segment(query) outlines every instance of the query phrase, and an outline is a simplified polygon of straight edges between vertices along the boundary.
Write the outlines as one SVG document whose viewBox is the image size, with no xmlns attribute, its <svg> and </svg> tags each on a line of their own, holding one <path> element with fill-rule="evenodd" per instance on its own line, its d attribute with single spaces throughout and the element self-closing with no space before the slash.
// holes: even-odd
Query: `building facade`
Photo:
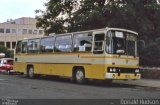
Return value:
<svg viewBox="0 0 160 105">
<path fill-rule="evenodd" d="M 36 19 L 34 18 L 23 17 L 18 19 L 8 21 L 3 23 L 0 23 L 0 45 L 2 45 L 6 47 L 11 50 L 14 50 L 16 45 L 17 40 L 20 40 L 26 38 L 34 38 L 44 36 L 44 34 L 43 29 L 37 28 L 36 27 Z"/>
</svg>

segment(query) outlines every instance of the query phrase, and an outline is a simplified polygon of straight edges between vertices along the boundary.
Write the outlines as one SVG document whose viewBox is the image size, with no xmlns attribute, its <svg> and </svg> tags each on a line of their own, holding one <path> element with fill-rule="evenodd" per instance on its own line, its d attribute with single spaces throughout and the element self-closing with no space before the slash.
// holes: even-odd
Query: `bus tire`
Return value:
<svg viewBox="0 0 160 105">
<path fill-rule="evenodd" d="M 86 83 L 85 74 L 84 70 L 81 68 L 77 68 L 77 69 L 74 74 L 74 78 L 75 80 L 78 84 L 82 84 Z"/>
<path fill-rule="evenodd" d="M 11 74 L 10 70 L 7 70 L 7 75 L 11 75 Z"/>
<path fill-rule="evenodd" d="M 28 66 L 27 74 L 28 78 L 32 78 L 31 79 L 35 78 L 34 69 L 31 65 L 29 68 Z"/>
</svg>

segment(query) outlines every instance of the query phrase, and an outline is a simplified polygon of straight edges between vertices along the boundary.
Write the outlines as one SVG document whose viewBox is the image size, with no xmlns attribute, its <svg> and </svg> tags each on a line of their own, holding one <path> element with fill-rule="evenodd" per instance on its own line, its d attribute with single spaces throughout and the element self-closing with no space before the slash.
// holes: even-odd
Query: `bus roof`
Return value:
<svg viewBox="0 0 160 105">
<path fill-rule="evenodd" d="M 111 28 L 107 27 L 105 28 L 92 30 L 83 31 L 73 32 L 67 33 L 57 34 L 54 33 L 54 35 L 57 35 L 55 36 L 60 35 L 64 35 L 65 34 L 65 35 L 69 34 L 73 34 L 82 33 L 89 32 L 102 31 L 107 30 L 111 30 L 124 31 L 138 35 L 138 33 L 134 31 L 120 28 Z M 51 32 L 51 34 L 52 34 L 52 33 Z"/>
<path fill-rule="evenodd" d="M 92 32 L 98 31 L 111 30 L 124 31 L 135 34 L 136 35 L 138 35 L 138 33 L 134 31 L 120 28 L 115 28 L 105 27 L 107 28 L 98 29 L 83 31 L 74 32 L 66 33 L 58 34 L 52 33 L 51 32 L 49 36 L 37 37 L 40 38 L 42 38 L 56 36 L 66 35 L 75 34 L 81 33 Z M 25 39 L 22 40 L 36 39 L 38 38 L 25 38 Z"/>
</svg>

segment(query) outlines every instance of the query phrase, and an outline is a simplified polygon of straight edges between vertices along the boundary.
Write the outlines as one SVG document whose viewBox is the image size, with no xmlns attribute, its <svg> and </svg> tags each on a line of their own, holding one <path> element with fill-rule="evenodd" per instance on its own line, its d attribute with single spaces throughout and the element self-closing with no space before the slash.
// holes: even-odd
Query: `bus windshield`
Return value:
<svg viewBox="0 0 160 105">
<path fill-rule="evenodd" d="M 106 52 L 110 54 L 119 54 L 123 55 L 136 56 L 137 54 L 137 36 L 132 33 L 125 32 L 119 31 L 109 31 L 106 37 Z"/>
</svg>

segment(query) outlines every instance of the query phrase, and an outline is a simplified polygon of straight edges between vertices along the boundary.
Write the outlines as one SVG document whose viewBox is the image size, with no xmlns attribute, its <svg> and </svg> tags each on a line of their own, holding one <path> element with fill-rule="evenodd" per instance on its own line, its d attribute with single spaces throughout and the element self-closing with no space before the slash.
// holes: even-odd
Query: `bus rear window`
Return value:
<svg viewBox="0 0 160 105">
<path fill-rule="evenodd" d="M 17 44 L 16 49 L 16 53 L 21 53 L 21 51 L 22 41 L 18 41 Z"/>
</svg>

